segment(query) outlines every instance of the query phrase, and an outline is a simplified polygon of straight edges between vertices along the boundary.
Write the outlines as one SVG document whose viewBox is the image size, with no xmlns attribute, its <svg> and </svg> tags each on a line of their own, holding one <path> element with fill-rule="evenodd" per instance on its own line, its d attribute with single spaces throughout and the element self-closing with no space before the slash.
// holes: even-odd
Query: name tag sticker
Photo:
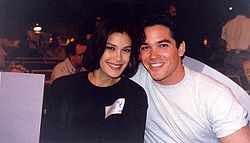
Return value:
<svg viewBox="0 0 250 143">
<path fill-rule="evenodd" d="M 122 111 L 125 104 L 125 98 L 120 98 L 116 100 L 112 105 L 108 106 L 105 107 L 105 119 L 111 115 L 114 114 L 122 114 Z"/>
</svg>

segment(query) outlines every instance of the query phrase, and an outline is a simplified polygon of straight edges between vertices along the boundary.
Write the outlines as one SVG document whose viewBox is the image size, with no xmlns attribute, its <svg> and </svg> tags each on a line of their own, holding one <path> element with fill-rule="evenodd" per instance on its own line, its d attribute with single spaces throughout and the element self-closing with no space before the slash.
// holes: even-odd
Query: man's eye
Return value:
<svg viewBox="0 0 250 143">
<path fill-rule="evenodd" d="M 110 46 L 106 46 L 106 49 L 111 50 L 115 50 L 115 48 Z"/>
<path fill-rule="evenodd" d="M 149 48 L 149 46 L 146 46 L 144 45 L 140 47 L 140 50 L 145 50 Z"/>
<path fill-rule="evenodd" d="M 160 45 L 161 48 L 168 47 L 170 45 L 163 43 L 161 44 Z"/>
</svg>

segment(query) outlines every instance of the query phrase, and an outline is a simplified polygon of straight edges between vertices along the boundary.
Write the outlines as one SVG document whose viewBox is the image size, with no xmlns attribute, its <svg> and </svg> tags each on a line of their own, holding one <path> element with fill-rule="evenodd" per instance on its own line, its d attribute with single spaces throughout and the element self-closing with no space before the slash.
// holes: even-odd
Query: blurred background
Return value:
<svg viewBox="0 0 250 143">
<path fill-rule="evenodd" d="M 46 59 L 50 58 L 59 59 L 54 61 L 48 61 L 57 63 L 63 59 L 64 57 L 57 53 L 58 47 L 64 47 L 71 41 L 78 37 L 88 39 L 95 29 L 100 20 L 110 17 L 122 17 L 132 20 L 136 24 L 139 19 L 147 14 L 166 11 L 170 5 L 175 5 L 176 20 L 183 25 L 182 29 L 185 34 L 185 40 L 187 47 L 187 55 L 206 63 L 213 67 L 219 67 L 224 57 L 220 53 L 220 38 L 222 27 L 226 22 L 234 17 L 234 5 L 244 5 L 250 15 L 250 0 L 161 0 L 0 0 L 0 45 L 6 52 L 1 54 L 6 57 L 6 63 L 19 62 L 23 65 L 24 58 L 19 57 L 29 57 Z M 35 69 L 28 66 L 28 70 Z"/>
<path fill-rule="evenodd" d="M 39 38 L 47 39 L 49 37 L 54 37 L 58 36 L 65 40 L 71 37 L 84 36 L 93 32 L 95 28 L 95 24 L 97 20 L 109 17 L 122 17 L 131 19 L 136 21 L 141 17 L 147 14 L 157 12 L 165 11 L 170 4 L 175 4 L 177 15 L 181 21 L 185 25 L 185 29 L 188 36 L 186 41 L 189 49 L 187 54 L 200 58 L 207 57 L 214 52 L 219 45 L 218 40 L 220 37 L 221 28 L 224 23 L 233 17 L 233 7 L 234 3 L 242 3 L 242 5 L 249 5 L 250 1 L 216 0 L 188 0 L 190 1 L 182 0 L 177 0 L 173 1 L 167 0 L 52 0 L 0 0 L 0 37 L 9 39 L 10 40 L 20 40 L 21 46 L 25 46 L 28 34 L 28 31 L 33 30 L 34 26 L 37 24 L 42 27 L 42 31 L 44 34 L 48 34 L 46 38 L 43 36 Z"/>
</svg>

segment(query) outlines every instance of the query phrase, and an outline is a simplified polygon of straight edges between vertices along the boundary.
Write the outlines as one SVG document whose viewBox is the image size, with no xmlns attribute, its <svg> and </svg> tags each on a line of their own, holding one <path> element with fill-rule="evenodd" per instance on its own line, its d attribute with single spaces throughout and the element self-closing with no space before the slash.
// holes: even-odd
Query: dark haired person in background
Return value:
<svg viewBox="0 0 250 143">
<path fill-rule="evenodd" d="M 66 56 L 67 58 L 62 62 L 56 65 L 53 70 L 51 76 L 50 83 L 51 83 L 56 79 L 60 77 L 68 75 L 73 74 L 80 71 L 84 71 L 86 70 L 82 65 L 83 55 L 86 50 L 87 45 L 86 41 L 79 39 L 75 41 L 70 43 L 69 44 L 65 49 L 66 51 Z"/>
<path fill-rule="evenodd" d="M 138 66 L 138 54 L 137 47 L 130 29 L 126 23 L 117 19 L 107 20 L 100 24 L 96 31 L 92 36 L 90 40 L 84 58 L 83 63 L 87 71 L 59 78 L 52 83 L 49 95 L 52 99 L 49 100 L 47 111 L 43 118 L 43 123 L 41 133 L 41 142 L 112 142 L 116 143 L 123 142 L 134 143 L 143 142 L 147 108 L 147 99 L 146 94 L 142 87 L 128 78 L 136 73 Z"/>
<path fill-rule="evenodd" d="M 136 74 L 132 79 L 143 86 L 147 93 L 149 105 L 147 116 L 145 135 L 145 142 L 150 143 L 171 143 L 175 142 L 192 143 L 214 143 L 218 142 L 227 143 L 249 143 L 250 139 L 250 130 L 248 126 L 247 113 L 238 102 L 229 88 L 212 78 L 202 73 L 196 72 L 183 65 L 182 58 L 186 51 L 185 43 L 178 31 L 174 27 L 169 16 L 165 14 L 155 14 L 145 18 L 143 22 L 143 29 L 142 44 L 140 47 L 140 55 L 143 66 L 139 66 L 138 72 Z"/>
</svg>

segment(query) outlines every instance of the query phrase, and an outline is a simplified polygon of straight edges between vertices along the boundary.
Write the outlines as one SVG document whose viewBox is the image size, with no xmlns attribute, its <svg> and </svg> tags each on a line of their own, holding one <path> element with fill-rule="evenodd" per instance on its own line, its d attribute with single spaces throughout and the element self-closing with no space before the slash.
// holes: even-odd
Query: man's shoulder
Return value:
<svg viewBox="0 0 250 143">
<path fill-rule="evenodd" d="M 142 86 L 134 81 L 128 78 L 124 77 L 123 81 L 122 90 L 126 92 L 126 94 L 130 95 L 127 97 L 130 97 L 130 99 L 136 100 L 143 103 L 146 103 L 147 101 L 147 96 L 146 92 Z M 118 92 L 120 92 L 119 90 Z M 139 105 L 141 105 L 140 103 Z M 143 104 L 145 105 L 147 104 Z"/>
<path fill-rule="evenodd" d="M 133 77 L 131 77 L 132 80 L 138 83 L 138 82 L 146 80 L 149 78 L 149 74 L 142 64 L 139 64 L 138 69 L 136 73 Z"/>
<path fill-rule="evenodd" d="M 240 21 L 240 19 L 236 17 L 234 17 L 234 18 L 227 21 L 223 27 L 223 28 L 227 28 L 228 27 L 233 26 Z"/>
<path fill-rule="evenodd" d="M 143 89 L 140 84 L 139 84 L 135 81 L 129 78 L 125 77 L 123 77 L 123 84 L 126 84 L 126 87 L 136 89 Z"/>
<path fill-rule="evenodd" d="M 53 68 L 53 72 L 59 73 L 57 72 L 61 73 L 62 72 L 66 75 L 70 74 L 74 71 L 71 70 L 74 68 L 71 64 L 68 58 L 65 59 L 65 60 L 59 63 Z"/>
<path fill-rule="evenodd" d="M 187 56 L 185 56 L 185 58 L 183 60 L 183 65 L 185 69 L 185 73 L 189 75 L 190 76 L 189 78 L 193 80 L 193 79 L 198 80 L 201 82 L 210 82 L 219 84 L 223 84 L 218 81 L 218 80 L 213 77 L 213 75 L 217 73 L 217 71 L 211 68 L 210 68 L 205 64 L 201 62 L 200 61 Z M 211 70 L 210 71 L 210 72 L 207 71 Z"/>
<path fill-rule="evenodd" d="M 64 66 L 65 68 L 66 62 L 66 58 L 65 60 L 58 63 L 57 63 L 53 69 L 53 70 L 62 69 Z"/>
<path fill-rule="evenodd" d="M 223 27 L 225 27 L 232 26 L 237 24 L 238 26 L 238 24 L 243 22 L 244 20 L 245 22 L 250 20 L 249 18 L 243 15 L 237 15 L 237 16 L 227 22 L 226 23 Z"/>
<path fill-rule="evenodd" d="M 212 77 L 204 73 L 195 71 L 191 69 L 189 69 L 189 73 L 190 73 L 188 78 L 191 79 L 189 80 L 195 82 L 195 84 L 202 88 L 212 90 L 212 89 L 215 90 L 228 90 L 229 88 L 225 85 Z"/>
<path fill-rule="evenodd" d="M 202 82 L 210 82 L 210 81 L 214 82 L 218 82 L 218 81 L 208 75 L 201 72 L 199 72 L 189 68 L 190 67 L 184 66 L 187 71 L 188 69 L 189 77 L 189 78 L 199 80 Z"/>
</svg>

